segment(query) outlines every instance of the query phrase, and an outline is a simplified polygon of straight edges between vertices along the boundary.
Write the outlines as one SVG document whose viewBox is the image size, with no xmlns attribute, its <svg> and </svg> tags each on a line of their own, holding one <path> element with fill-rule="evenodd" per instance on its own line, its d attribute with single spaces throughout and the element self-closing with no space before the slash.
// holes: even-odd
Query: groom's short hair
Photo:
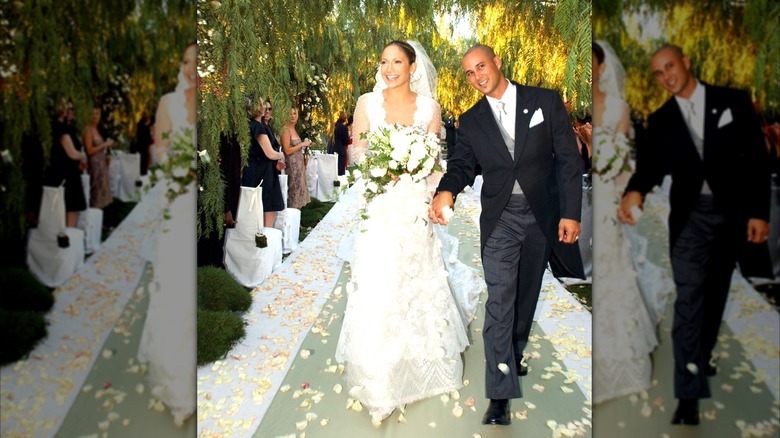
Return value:
<svg viewBox="0 0 780 438">
<path fill-rule="evenodd" d="M 685 56 L 683 51 L 682 48 L 676 45 L 669 43 L 665 43 L 653 52 L 651 58 L 653 57 L 661 51 L 665 49 L 671 49 L 674 54 L 680 58 L 682 58 Z"/>
<path fill-rule="evenodd" d="M 496 57 L 496 55 L 492 48 L 486 45 L 482 44 L 478 44 L 468 49 L 464 55 L 464 57 L 476 50 L 481 50 L 485 52 L 490 58 L 492 58 Z"/>
</svg>

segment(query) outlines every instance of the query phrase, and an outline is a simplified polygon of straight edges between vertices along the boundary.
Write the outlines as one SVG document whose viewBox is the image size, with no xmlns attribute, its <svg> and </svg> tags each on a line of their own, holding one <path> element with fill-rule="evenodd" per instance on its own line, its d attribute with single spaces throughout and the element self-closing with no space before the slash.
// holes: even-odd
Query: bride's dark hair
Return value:
<svg viewBox="0 0 780 438">
<path fill-rule="evenodd" d="M 414 48 L 408 43 L 404 41 L 393 40 L 386 45 L 383 50 L 391 45 L 395 45 L 399 47 L 407 56 L 410 64 L 416 63 L 416 52 Z"/>
<path fill-rule="evenodd" d="M 593 42 L 592 45 L 592 51 L 596 56 L 596 58 L 599 64 L 603 64 L 605 58 L 605 54 L 603 48 L 595 42 Z"/>
</svg>

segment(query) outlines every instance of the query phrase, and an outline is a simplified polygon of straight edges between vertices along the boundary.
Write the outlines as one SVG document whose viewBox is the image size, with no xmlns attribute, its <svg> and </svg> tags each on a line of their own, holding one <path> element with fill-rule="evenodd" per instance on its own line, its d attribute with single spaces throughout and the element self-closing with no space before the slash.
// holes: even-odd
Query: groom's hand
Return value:
<svg viewBox="0 0 780 438">
<path fill-rule="evenodd" d="M 448 221 L 443 212 L 444 207 L 449 207 L 451 210 L 454 206 L 454 199 L 452 193 L 447 191 L 440 191 L 433 199 L 429 208 L 429 217 L 432 221 L 434 223 L 445 225 L 449 222 Z"/>
<path fill-rule="evenodd" d="M 765 242 L 768 238 L 770 231 L 769 223 L 762 219 L 750 218 L 748 222 L 748 241 L 752 243 L 761 243 Z"/>
<path fill-rule="evenodd" d="M 622 198 L 618 210 L 618 219 L 622 222 L 631 225 L 636 225 L 638 218 L 633 213 L 633 208 L 637 206 L 640 210 L 643 206 L 643 202 L 641 193 L 637 191 L 628 191 Z"/>
<path fill-rule="evenodd" d="M 564 243 L 571 244 L 575 243 L 578 239 L 581 232 L 581 228 L 579 222 L 575 220 L 562 218 L 559 223 L 559 227 L 558 231 L 559 237 L 559 241 Z"/>
</svg>

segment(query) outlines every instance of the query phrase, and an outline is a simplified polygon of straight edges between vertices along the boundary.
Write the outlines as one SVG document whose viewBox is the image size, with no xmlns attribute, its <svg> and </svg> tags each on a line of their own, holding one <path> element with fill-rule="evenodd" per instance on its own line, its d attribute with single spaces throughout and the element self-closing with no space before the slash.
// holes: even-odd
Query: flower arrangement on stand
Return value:
<svg viewBox="0 0 780 438">
<path fill-rule="evenodd" d="M 350 167 L 344 175 L 339 176 L 339 186 L 337 190 L 337 195 L 344 192 L 359 180 L 363 180 L 363 184 L 358 186 L 367 204 L 376 196 L 386 192 L 402 175 L 408 174 L 414 182 L 422 180 L 433 172 L 442 170 L 436 162 L 440 149 L 439 137 L 434 133 L 427 132 L 415 127 L 397 125 L 387 128 L 380 128 L 367 134 L 361 132 L 361 139 L 368 139 L 368 148 L 362 161 Z"/>
</svg>

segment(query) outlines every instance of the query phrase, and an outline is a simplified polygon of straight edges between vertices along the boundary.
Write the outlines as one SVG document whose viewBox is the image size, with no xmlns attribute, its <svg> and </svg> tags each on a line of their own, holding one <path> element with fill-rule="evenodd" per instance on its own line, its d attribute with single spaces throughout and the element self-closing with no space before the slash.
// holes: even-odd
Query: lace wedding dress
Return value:
<svg viewBox="0 0 780 438">
<path fill-rule="evenodd" d="M 372 409 L 372 416 L 389 414 L 396 407 L 462 387 L 462 363 L 460 354 L 468 345 L 466 325 L 459 312 L 459 307 L 448 282 L 448 274 L 442 259 L 442 245 L 427 217 L 431 191 L 436 185 L 435 177 L 415 183 L 406 175 L 386 192 L 373 198 L 366 208 L 367 219 L 360 221 L 355 236 L 352 263 L 352 277 L 344 320 L 336 352 L 336 360 L 346 363 L 346 378 L 350 395 Z M 382 92 L 374 92 L 361 96 L 357 104 L 356 115 L 367 114 L 370 129 L 386 126 Z M 434 117 L 440 117 L 439 106 L 433 99 L 418 95 L 414 124 L 426 131 Z M 365 146 L 358 142 L 351 147 L 358 160 L 365 154 Z M 475 305 L 478 293 L 472 298 Z"/>
<path fill-rule="evenodd" d="M 616 130 L 626 104 L 622 99 L 607 94 L 602 125 L 594 127 L 594 169 L 605 169 L 607 161 L 617 154 L 621 156 L 607 173 L 593 175 L 593 309 L 594 341 L 593 352 L 594 374 L 593 396 L 595 403 L 638 392 L 650 387 L 652 371 L 650 354 L 657 345 L 655 327 L 640 289 L 640 284 L 651 287 L 659 281 L 641 281 L 631 260 L 644 255 L 632 254 L 630 239 L 623 231 L 634 232 L 618 222 L 616 213 L 627 179 L 627 173 L 619 173 L 626 150 L 619 146 L 628 144 L 624 134 Z M 642 262 L 647 265 L 645 277 L 653 275 L 649 262 Z"/>
<path fill-rule="evenodd" d="M 147 364 L 147 378 L 151 394 L 167 406 L 174 418 L 175 424 L 180 425 L 195 412 L 196 402 L 195 388 L 196 376 L 196 298 L 195 221 L 196 203 L 195 184 L 191 182 L 186 193 L 179 195 L 170 203 L 165 195 L 169 184 L 177 184 L 162 178 L 144 197 L 144 202 L 149 202 L 159 215 L 159 222 L 150 232 L 143 243 L 142 254 L 153 265 L 153 277 L 149 286 L 150 300 L 138 352 L 139 361 Z M 167 110 L 172 123 L 171 140 L 185 136 L 195 144 L 195 126 L 188 122 L 183 89 L 167 94 Z M 164 162 L 168 156 L 152 153 Z M 169 215 L 168 219 L 163 219 L 163 213 Z M 183 257 L 184 253 L 192 256 Z"/>
</svg>

